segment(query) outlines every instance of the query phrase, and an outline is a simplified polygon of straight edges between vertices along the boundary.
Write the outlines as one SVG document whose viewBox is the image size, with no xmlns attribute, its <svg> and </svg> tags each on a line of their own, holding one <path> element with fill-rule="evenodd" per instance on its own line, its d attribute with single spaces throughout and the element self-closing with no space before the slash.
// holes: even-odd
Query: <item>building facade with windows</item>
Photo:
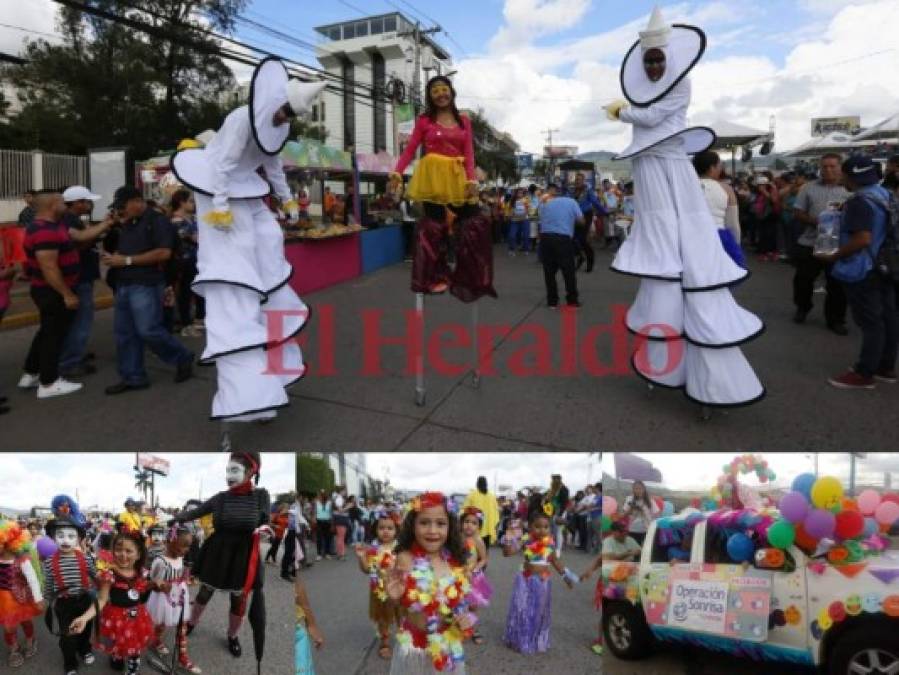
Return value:
<svg viewBox="0 0 899 675">
<path fill-rule="evenodd" d="M 316 113 L 317 121 L 324 124 L 327 131 L 327 144 L 342 149 L 372 154 L 384 150 L 393 155 L 398 154 L 394 130 L 393 103 L 387 100 L 387 92 L 396 90 L 400 81 L 405 92 L 405 100 L 409 101 L 412 95 L 416 46 L 412 34 L 416 25 L 399 11 L 316 27 L 321 40 L 317 50 L 317 58 L 323 69 L 341 78 L 341 92 L 326 90 Z M 438 74 L 446 74 L 451 70 L 452 62 L 449 53 L 429 36 L 420 36 L 419 79 L 422 90 L 428 78 Z"/>
</svg>

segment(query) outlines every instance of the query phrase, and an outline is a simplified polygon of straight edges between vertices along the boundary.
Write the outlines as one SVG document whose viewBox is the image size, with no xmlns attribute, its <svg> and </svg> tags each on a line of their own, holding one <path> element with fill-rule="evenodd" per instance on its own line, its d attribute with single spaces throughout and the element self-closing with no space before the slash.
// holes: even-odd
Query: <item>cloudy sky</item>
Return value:
<svg viewBox="0 0 899 675">
<path fill-rule="evenodd" d="M 474 487 L 478 475 L 486 476 L 490 490 L 496 490 L 498 485 L 517 490 L 525 486 L 539 486 L 548 487 L 551 473 L 559 473 L 570 489 L 575 491 L 600 480 L 599 454 L 573 453 L 369 453 L 366 457 L 366 466 L 371 476 L 381 479 L 389 478 L 391 485 L 399 489 L 418 490 L 437 490 L 447 493 L 466 493 Z"/>
<path fill-rule="evenodd" d="M 664 486 L 673 489 L 696 490 L 709 489 L 714 486 L 725 465 L 740 453 L 632 453 L 649 461 L 662 472 Z M 884 474 L 890 472 L 893 490 L 899 489 L 899 453 L 867 453 L 865 457 L 857 460 L 857 484 L 885 485 Z M 798 474 L 814 471 L 814 456 L 810 453 L 772 453 L 763 455 L 777 476 L 774 486 L 787 488 Z M 819 475 L 835 476 L 848 486 L 850 466 L 848 453 L 818 453 Z M 614 453 L 605 453 L 602 462 L 603 472 L 614 476 Z M 754 474 L 746 479 L 751 486 L 757 484 Z"/>
<path fill-rule="evenodd" d="M 286 3 L 281 0 L 254 0 L 245 14 L 256 20 L 283 28 L 300 39 L 315 42 L 314 26 L 403 8 L 409 17 L 439 22 L 448 34 L 437 38 L 453 54 L 459 72 L 456 82 L 463 105 L 482 108 L 495 126 L 511 132 L 526 150 L 538 151 L 543 145 L 542 129 L 558 127 L 554 142 L 578 145 L 581 150 L 619 150 L 627 144 L 629 130 L 606 120 L 599 106 L 620 96 L 618 74 L 621 58 L 646 22 L 654 3 L 650 0 L 452 0 L 333 0 L 316 3 Z M 700 25 L 708 34 L 709 48 L 693 75 L 692 123 L 709 124 L 724 119 L 767 130 L 771 116 L 776 118 L 778 150 L 790 149 L 808 139 L 811 116 L 861 115 L 863 125 L 872 125 L 896 111 L 899 94 L 899 70 L 895 66 L 899 48 L 899 0 L 762 0 L 752 3 L 687 0 L 660 3 L 667 20 Z M 0 22 L 52 33 L 55 6 L 50 0 L 0 3 Z M 278 43 L 274 39 L 240 28 L 240 37 L 295 59 L 315 64 L 312 49 Z M 0 25 L 0 49 L 17 52 L 25 33 Z"/>
<path fill-rule="evenodd" d="M 138 497 L 133 478 L 134 453 L 7 453 L 2 456 L 2 491 L 0 495 L 0 508 L 27 510 L 34 506 L 48 506 L 53 496 L 62 493 L 77 499 L 82 509 L 94 508 L 119 512 L 127 496 Z M 226 488 L 224 471 L 229 457 L 223 453 L 161 453 L 156 455 L 170 461 L 171 469 L 169 477 L 156 477 L 156 493 L 162 506 L 177 506 L 192 498 L 207 498 Z M 263 453 L 260 485 L 273 494 L 293 491 L 295 484 L 295 456 L 289 453 Z"/>
</svg>

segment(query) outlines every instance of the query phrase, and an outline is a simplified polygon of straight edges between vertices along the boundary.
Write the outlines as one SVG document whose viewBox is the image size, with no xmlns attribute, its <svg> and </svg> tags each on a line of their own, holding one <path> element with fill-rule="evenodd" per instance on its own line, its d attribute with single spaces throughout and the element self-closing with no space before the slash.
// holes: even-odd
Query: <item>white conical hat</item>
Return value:
<svg viewBox="0 0 899 675">
<path fill-rule="evenodd" d="M 671 32 L 671 27 L 663 18 L 659 7 L 655 5 L 648 24 L 645 30 L 639 32 L 640 42 L 642 50 L 646 51 L 653 48 L 661 48 L 666 46 Z"/>
<path fill-rule="evenodd" d="M 313 102 L 316 98 L 326 87 L 326 82 L 304 82 L 291 78 L 287 84 L 287 94 L 288 102 L 295 113 L 300 114 L 309 111 Z"/>
</svg>

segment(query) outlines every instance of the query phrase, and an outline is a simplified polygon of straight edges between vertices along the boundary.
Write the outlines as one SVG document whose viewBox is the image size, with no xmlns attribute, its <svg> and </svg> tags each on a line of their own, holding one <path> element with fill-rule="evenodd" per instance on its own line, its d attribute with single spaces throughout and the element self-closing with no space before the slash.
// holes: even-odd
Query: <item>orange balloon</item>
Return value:
<svg viewBox="0 0 899 675">
<path fill-rule="evenodd" d="M 804 529 L 802 523 L 795 525 L 795 544 L 801 549 L 808 551 L 813 551 L 817 545 L 817 540 L 807 534 Z"/>
<path fill-rule="evenodd" d="M 842 510 L 851 510 L 858 511 L 859 509 L 858 505 L 855 499 L 847 497 L 843 497 L 841 502 L 842 506 Z"/>
<path fill-rule="evenodd" d="M 882 603 L 882 609 L 888 616 L 895 617 L 899 617 L 899 595 L 890 595 L 885 598 Z"/>
</svg>

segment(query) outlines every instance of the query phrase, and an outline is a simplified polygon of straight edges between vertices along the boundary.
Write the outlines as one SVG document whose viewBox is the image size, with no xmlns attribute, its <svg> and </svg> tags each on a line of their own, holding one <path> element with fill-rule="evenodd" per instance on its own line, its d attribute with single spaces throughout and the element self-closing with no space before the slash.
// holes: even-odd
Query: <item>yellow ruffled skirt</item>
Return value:
<svg viewBox="0 0 899 675">
<path fill-rule="evenodd" d="M 475 201 L 466 199 L 465 191 L 467 180 L 463 157 L 451 157 L 433 153 L 428 153 L 418 163 L 406 190 L 406 194 L 410 200 L 418 202 L 428 202 L 444 205 L 452 205 L 456 206 Z"/>
</svg>

